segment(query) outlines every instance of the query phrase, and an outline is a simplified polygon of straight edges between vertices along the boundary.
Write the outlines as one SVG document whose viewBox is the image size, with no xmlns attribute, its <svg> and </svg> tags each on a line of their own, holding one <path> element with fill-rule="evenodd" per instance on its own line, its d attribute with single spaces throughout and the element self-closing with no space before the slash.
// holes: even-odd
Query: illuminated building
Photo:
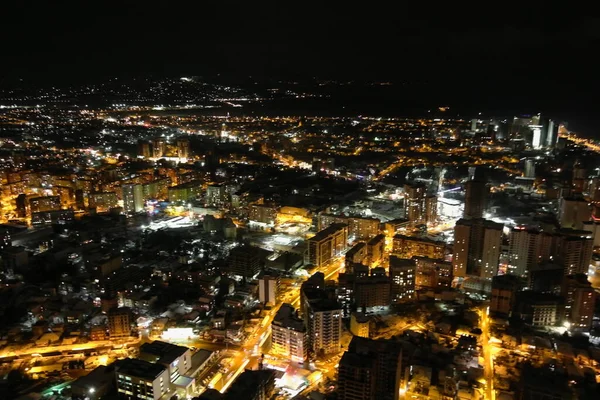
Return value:
<svg viewBox="0 0 600 400">
<path fill-rule="evenodd" d="M 506 317 L 510 316 L 515 305 L 517 293 L 521 288 L 522 286 L 518 277 L 513 275 L 502 275 L 493 277 L 492 282 L 492 288 L 490 306 L 490 314 Z"/>
<path fill-rule="evenodd" d="M 559 297 L 547 294 L 539 294 L 531 302 L 531 324 L 535 327 L 556 326 L 563 318 L 563 305 L 562 301 Z"/>
<path fill-rule="evenodd" d="M 336 257 L 340 256 L 347 249 L 348 233 L 348 227 L 344 224 L 336 224 L 331 225 L 327 228 L 318 232 L 316 235 L 308 239 L 308 262 L 315 266 L 320 267 L 329 263 Z"/>
<path fill-rule="evenodd" d="M 509 258 L 508 273 L 521 276 L 525 275 L 540 262 L 549 259 L 552 254 L 553 242 L 553 236 L 536 230 L 520 226 L 516 226 L 511 230 L 509 238 Z"/>
<path fill-rule="evenodd" d="M 337 398 L 341 400 L 399 400 L 402 369 L 402 345 L 398 342 L 383 340 L 372 340 L 355 336 L 339 362 Z"/>
<path fill-rule="evenodd" d="M 415 260 L 411 259 L 405 259 L 391 254 L 389 262 L 389 275 L 391 282 L 391 302 L 400 302 L 410 300 L 414 298 L 415 294 L 416 266 Z"/>
<path fill-rule="evenodd" d="M 89 194 L 89 208 L 96 208 L 100 212 L 107 211 L 118 206 L 118 199 L 116 193 L 112 192 L 98 192 Z"/>
<path fill-rule="evenodd" d="M 454 255 L 453 260 L 454 276 L 461 277 L 467 276 L 489 280 L 497 274 L 501 247 L 503 224 L 483 219 L 460 219 L 456 224 L 454 231 L 455 240 L 454 243 Z"/>
<path fill-rule="evenodd" d="M 141 184 L 135 184 L 131 185 L 124 185 L 122 186 L 124 210 L 127 213 L 137 213 L 143 211 L 144 207 L 143 188 Z"/>
<path fill-rule="evenodd" d="M 194 181 L 186 183 L 179 185 L 170 187 L 169 186 L 167 190 L 169 202 L 182 202 L 186 203 L 197 198 L 201 196 L 203 190 L 202 187 L 202 182 L 198 181 Z"/>
<path fill-rule="evenodd" d="M 278 208 L 262 204 L 253 204 L 249 206 L 249 219 L 251 222 L 255 222 L 272 226 L 274 225 L 277 217 L 277 209 Z"/>
<path fill-rule="evenodd" d="M 161 138 L 154 138 L 152 142 L 152 157 L 158 159 L 164 157 L 165 155 L 166 146 L 166 142 Z"/>
<path fill-rule="evenodd" d="M 56 210 L 54 211 L 32 213 L 31 220 L 32 225 L 39 225 L 60 224 L 64 224 L 74 219 L 74 210 Z"/>
<path fill-rule="evenodd" d="M 375 264 L 379 263 L 383 260 L 385 248 L 385 242 L 386 238 L 384 234 L 381 234 L 374 237 L 367 242 L 367 259 L 369 264 Z"/>
<path fill-rule="evenodd" d="M 283 304 L 279 309 L 276 314 L 271 325 L 272 337 L 272 351 L 276 354 L 289 358 L 292 362 L 305 362 L 308 358 L 309 337 L 303 320 L 299 318 L 295 309 L 289 304 Z"/>
<path fill-rule="evenodd" d="M 433 259 L 425 257 L 412 257 L 416 265 L 416 274 L 415 283 L 416 289 L 430 288 L 431 289 L 443 289 L 450 288 L 453 277 L 453 270 L 451 262 L 440 259 Z"/>
<path fill-rule="evenodd" d="M 417 237 L 402 235 L 395 235 L 393 239 L 393 248 L 392 252 L 400 258 L 404 258 L 408 259 L 416 256 L 437 259 L 444 259 L 445 255 L 446 245 L 444 241 L 434 239 L 427 237 Z"/>
<path fill-rule="evenodd" d="M 260 302 L 264 304 L 270 304 L 274 305 L 276 303 L 279 290 L 279 278 L 274 276 L 264 275 L 258 279 L 258 297 Z"/>
<path fill-rule="evenodd" d="M 589 221 L 591 218 L 591 208 L 588 202 L 582 197 L 564 197 L 559 200 L 559 208 L 558 219 L 561 227 L 563 228 L 582 229 L 584 221 Z"/>
<path fill-rule="evenodd" d="M 206 196 L 205 201 L 208 206 L 217 207 L 221 206 L 225 202 L 226 198 L 225 186 L 217 184 L 215 185 L 208 185 L 206 191 Z"/>
<path fill-rule="evenodd" d="M 585 231 L 567 230 L 560 230 L 556 236 L 556 253 L 558 260 L 564 264 L 565 268 L 565 275 L 584 274 L 588 273 L 592 257 L 594 240 L 590 232 Z"/>
<path fill-rule="evenodd" d="M 467 181 L 465 185 L 466 193 L 465 197 L 464 216 L 466 218 L 482 218 L 487 206 L 487 199 L 489 190 L 484 179 L 477 178 L 476 179 Z"/>
<path fill-rule="evenodd" d="M 366 338 L 370 338 L 370 318 L 366 316 L 363 312 L 353 312 L 351 315 L 350 327 L 350 331 L 353 335 Z"/>
<path fill-rule="evenodd" d="M 562 284 L 561 293 L 565 300 L 565 316 L 570 325 L 571 329 L 578 331 L 589 331 L 592 326 L 593 321 L 596 297 L 596 293 L 588 280 L 586 275 L 582 274 L 565 276 Z"/>
<path fill-rule="evenodd" d="M 352 266 L 355 264 L 362 264 L 367 257 L 367 245 L 363 242 L 359 242 L 350 249 L 345 255 L 345 266 L 346 272 L 351 273 L 352 271 Z"/>
<path fill-rule="evenodd" d="M 166 199 L 168 195 L 169 180 L 167 178 L 163 179 L 159 179 L 142 185 L 143 191 L 143 195 L 145 200 L 152 199 Z"/>
<path fill-rule="evenodd" d="M 137 359 L 125 358 L 114 363 L 116 375 L 117 389 L 120 398 L 129 399 L 158 400 L 170 391 L 170 385 L 168 369 L 161 365 Z"/>
<path fill-rule="evenodd" d="M 301 290 L 301 297 L 303 317 L 306 325 L 309 339 L 309 347 L 315 355 L 337 354 L 340 350 L 342 329 L 342 306 L 336 301 L 334 293 L 328 292 L 324 286 L 324 274 L 320 273 L 316 273 L 303 283 Z"/>
<path fill-rule="evenodd" d="M 111 309 L 108 313 L 108 327 L 109 333 L 111 340 L 116 339 L 127 338 L 131 336 L 131 329 L 132 319 L 131 310 L 125 306 L 121 308 L 115 308 Z"/>
<path fill-rule="evenodd" d="M 148 159 L 151 157 L 150 143 L 146 141 L 142 140 L 138 140 L 138 156 Z"/>
<path fill-rule="evenodd" d="M 262 265 L 261 259 L 259 255 L 259 249 L 248 246 L 244 246 L 240 247 L 237 247 L 231 250 L 228 261 L 228 272 L 232 275 L 240 277 L 251 278 L 251 279 L 258 275 L 261 269 Z"/>
<path fill-rule="evenodd" d="M 524 171 L 524 177 L 531 178 L 535 178 L 536 174 L 536 164 L 535 159 L 529 158 L 525 160 Z"/>
<path fill-rule="evenodd" d="M 354 301 L 357 307 L 368 308 L 390 306 L 390 281 L 386 275 L 378 276 L 373 274 L 366 277 L 356 278 L 354 284 L 353 295 Z"/>
<path fill-rule="evenodd" d="M 29 208 L 31 213 L 51 211 L 60 210 L 61 207 L 60 196 L 45 196 L 43 197 L 37 197 L 29 199 Z"/>
<path fill-rule="evenodd" d="M 437 197 L 429 195 L 427 195 L 425 184 L 406 184 L 404 187 L 405 198 L 404 196 L 404 217 L 414 226 L 423 224 L 434 223 L 437 218 Z"/>
<path fill-rule="evenodd" d="M 391 236 L 395 235 L 398 230 L 404 228 L 408 228 L 409 224 L 409 221 L 405 219 L 399 218 L 400 219 L 396 219 L 388 221 L 384 223 L 384 230 L 386 234 L 386 235 Z"/>
<path fill-rule="evenodd" d="M 379 219 L 362 217 L 337 215 L 324 213 L 320 213 L 318 219 L 318 226 L 320 231 L 334 224 L 348 224 L 348 236 L 358 240 L 371 238 L 379 233 L 380 221 Z"/>
<path fill-rule="evenodd" d="M 178 158 L 183 159 L 188 159 L 190 156 L 190 145 L 189 140 L 181 138 L 178 138 L 176 144 L 177 142 L 177 150 Z"/>
<path fill-rule="evenodd" d="M 151 343 L 145 343 L 140 346 L 139 352 L 139 359 L 162 365 L 169 371 L 169 381 L 175 383 L 189 371 L 192 365 L 191 360 L 192 354 L 190 349 L 186 347 L 176 345 L 162 341 L 155 341 Z"/>
</svg>

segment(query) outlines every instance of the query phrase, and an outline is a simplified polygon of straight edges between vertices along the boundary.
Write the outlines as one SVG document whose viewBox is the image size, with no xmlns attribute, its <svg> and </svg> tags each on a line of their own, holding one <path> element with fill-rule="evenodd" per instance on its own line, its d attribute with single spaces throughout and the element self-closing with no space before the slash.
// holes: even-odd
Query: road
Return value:
<svg viewBox="0 0 600 400">
<path fill-rule="evenodd" d="M 490 327 L 489 316 L 489 307 L 480 311 L 481 325 L 482 334 L 481 335 L 481 343 L 483 351 L 484 367 L 484 375 L 486 382 L 486 400 L 495 400 L 495 392 L 493 388 L 494 380 L 494 374 L 492 350 L 492 345 L 490 342 L 490 335 L 489 331 Z"/>
</svg>

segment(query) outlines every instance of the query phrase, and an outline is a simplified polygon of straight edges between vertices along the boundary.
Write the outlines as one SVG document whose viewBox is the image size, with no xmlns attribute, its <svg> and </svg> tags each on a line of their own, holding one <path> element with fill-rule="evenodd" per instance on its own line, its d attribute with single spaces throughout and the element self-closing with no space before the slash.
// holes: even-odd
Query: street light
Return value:
<svg viewBox="0 0 600 400">
<path fill-rule="evenodd" d="M 95 393 L 95 389 L 94 387 L 90 387 L 89 389 L 89 393 L 91 394 Z"/>
</svg>

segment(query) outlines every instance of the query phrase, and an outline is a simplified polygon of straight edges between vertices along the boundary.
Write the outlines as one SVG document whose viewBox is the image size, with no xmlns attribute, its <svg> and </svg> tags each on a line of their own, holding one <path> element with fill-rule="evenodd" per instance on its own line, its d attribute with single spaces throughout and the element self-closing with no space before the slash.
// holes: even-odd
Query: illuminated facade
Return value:
<svg viewBox="0 0 600 400">
<path fill-rule="evenodd" d="M 368 239 L 378 234 L 380 229 L 380 220 L 375 218 L 337 215 L 324 213 L 320 213 L 318 219 L 318 223 L 319 230 L 325 229 L 333 224 L 344 224 L 348 225 L 348 236 L 358 240 Z"/>
<path fill-rule="evenodd" d="M 276 354 L 289 358 L 292 362 L 303 362 L 307 360 L 308 354 L 309 340 L 307 330 L 302 319 L 298 317 L 295 309 L 289 304 L 283 304 L 278 311 L 271 324 L 272 338 L 272 351 Z"/>
<path fill-rule="evenodd" d="M 143 189 L 141 184 L 135 184 L 131 185 L 122 185 L 124 210 L 127 213 L 137 213 L 143 211 L 144 207 Z"/>
<path fill-rule="evenodd" d="M 415 294 L 416 268 L 416 262 L 412 259 L 405 259 L 392 255 L 389 261 L 389 274 L 391 282 L 391 302 L 400 302 L 410 300 L 414 298 Z"/>
<path fill-rule="evenodd" d="M 454 231 L 455 240 L 454 245 L 454 255 L 453 262 L 454 276 L 462 277 L 469 276 L 491 280 L 492 277 L 497 275 L 501 246 L 503 225 L 495 222 L 483 219 L 461 219 L 456 223 Z"/>
<path fill-rule="evenodd" d="M 335 223 L 323 230 L 319 231 L 316 235 L 308 239 L 308 261 L 313 265 L 320 267 L 329 263 L 336 257 L 342 254 L 347 249 L 348 233 L 348 225 Z"/>
<path fill-rule="evenodd" d="M 453 272 L 452 263 L 448 261 L 437 259 L 432 259 L 425 257 L 414 257 L 413 259 L 416 264 L 416 272 L 415 285 L 416 289 L 430 288 L 433 289 L 441 289 L 450 288 L 453 277 Z"/>
<path fill-rule="evenodd" d="M 393 248 L 392 252 L 399 257 L 408 259 L 414 257 L 426 257 L 434 259 L 444 259 L 446 249 L 446 245 L 444 241 L 437 240 L 427 237 L 417 237 L 401 235 L 395 235 L 393 239 Z"/>
<path fill-rule="evenodd" d="M 115 363 L 115 369 L 117 385 L 117 390 L 120 398 L 130 399 L 157 400 L 164 396 L 170 389 L 169 374 L 168 369 L 161 365 L 137 359 L 126 358 Z"/>
</svg>

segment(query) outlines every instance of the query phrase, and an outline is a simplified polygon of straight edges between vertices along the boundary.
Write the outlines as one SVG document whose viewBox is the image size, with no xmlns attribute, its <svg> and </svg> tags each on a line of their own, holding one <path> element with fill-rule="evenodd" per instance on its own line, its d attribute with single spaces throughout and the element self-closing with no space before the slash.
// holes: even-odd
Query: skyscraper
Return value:
<svg viewBox="0 0 600 400">
<path fill-rule="evenodd" d="M 454 256 L 453 260 L 454 276 L 460 277 L 464 277 L 468 276 L 490 280 L 497 274 L 501 245 L 503 224 L 498 223 L 480 218 L 476 219 L 462 219 L 457 222 L 454 231 L 455 240 L 454 243 Z"/>
<path fill-rule="evenodd" d="M 141 184 L 128 184 L 122 186 L 122 193 L 124 209 L 125 213 L 137 213 L 143 211 L 144 207 L 143 188 Z"/>
<path fill-rule="evenodd" d="M 474 178 L 466 182 L 465 186 L 466 192 L 465 198 L 464 217 L 467 218 L 483 218 L 487 205 L 487 200 L 489 192 L 489 188 L 487 187 L 485 179 L 481 175 L 477 169 Z"/>
<path fill-rule="evenodd" d="M 148 141 L 143 140 L 139 140 L 138 143 L 138 156 L 140 156 L 147 159 L 151 157 L 150 144 Z"/>
<path fill-rule="evenodd" d="M 347 351 L 343 355 L 339 363 L 338 380 L 338 400 L 395 400 L 399 398 L 400 392 L 400 384 L 402 377 L 402 345 L 398 342 L 383 340 L 372 340 L 356 336 L 352 340 Z"/>
<path fill-rule="evenodd" d="M 279 289 L 279 278 L 273 276 L 267 275 L 263 275 L 259 280 L 259 301 L 264 304 L 275 304 L 277 300 L 277 297 Z"/>
<path fill-rule="evenodd" d="M 434 196 L 427 195 L 425 184 L 418 183 L 416 184 L 405 184 L 404 189 L 405 194 L 404 201 L 404 209 L 405 217 L 413 225 L 427 224 L 428 223 L 434 222 L 437 217 L 437 198 Z"/>
<path fill-rule="evenodd" d="M 543 233 L 538 230 L 516 225 L 511 231 L 509 238 L 509 258 L 508 273 L 521 276 L 525 275 L 534 268 L 541 262 L 547 260 L 552 256 L 553 242 L 553 236 L 547 233 Z"/>
</svg>

